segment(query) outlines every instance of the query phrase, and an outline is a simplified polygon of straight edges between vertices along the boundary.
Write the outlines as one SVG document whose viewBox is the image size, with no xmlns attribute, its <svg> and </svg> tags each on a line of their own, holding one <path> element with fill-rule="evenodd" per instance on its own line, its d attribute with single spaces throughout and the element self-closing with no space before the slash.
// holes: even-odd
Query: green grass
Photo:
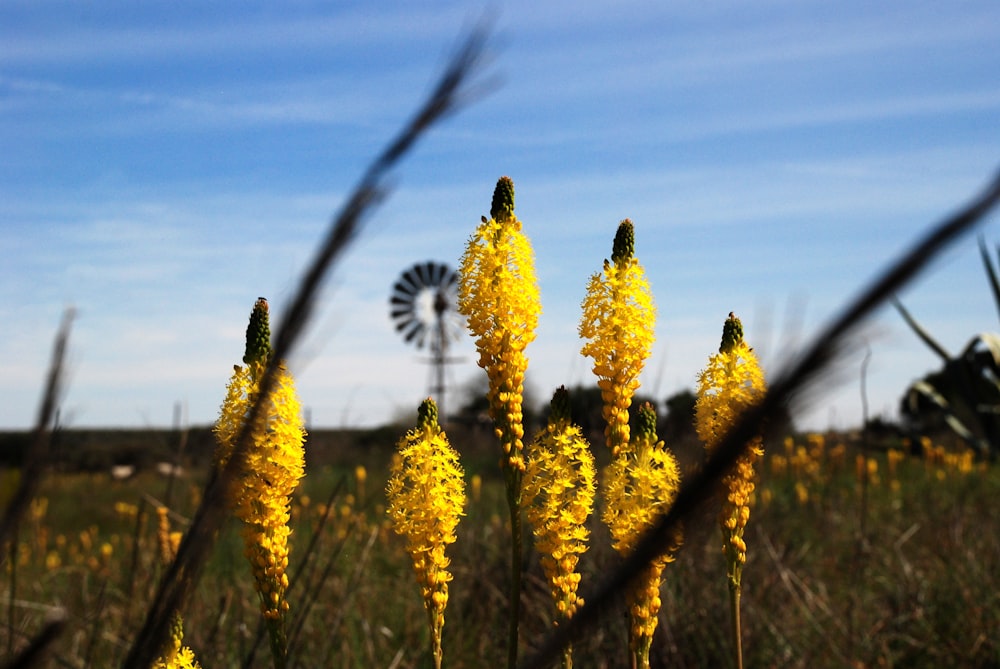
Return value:
<svg viewBox="0 0 1000 669">
<path fill-rule="evenodd" d="M 1000 521 L 994 511 L 1000 492 L 1000 473 L 994 468 L 962 472 L 908 457 L 891 477 L 885 454 L 876 455 L 879 481 L 871 483 L 864 507 L 851 449 L 838 465 L 826 448 L 813 474 L 776 473 L 765 456 L 757 500 L 748 528 L 743 600 L 744 646 L 746 666 L 819 667 L 1000 667 Z M 12 623 L 15 647 L 26 642 L 40 626 L 48 607 L 63 607 L 70 613 L 70 629 L 56 642 L 53 667 L 117 667 L 139 625 L 161 570 L 155 547 L 155 514 L 146 500 L 163 497 L 167 482 L 151 472 L 117 483 L 103 474 L 64 474 L 47 477 L 41 495 L 49 503 L 43 518 L 23 521 L 13 621 L 3 606 L 0 645 L 5 650 Z M 319 510 L 342 478 L 344 484 L 302 580 L 289 591 L 293 620 L 314 593 L 315 599 L 294 646 L 293 659 L 302 667 L 426 667 L 427 634 L 424 614 L 406 554 L 384 522 L 384 471 L 368 471 L 365 500 L 357 500 L 353 468 L 320 466 L 309 472 L 301 492 L 309 497 L 309 506 L 296 505 L 291 573 L 295 572 L 320 519 Z M 495 476 L 484 481 L 481 501 L 470 504 L 450 552 L 454 574 L 444 633 L 445 665 L 452 667 L 500 666 L 505 655 L 508 536 L 502 483 Z M 714 510 L 687 522 L 684 548 L 666 570 L 661 620 L 652 651 L 652 666 L 729 667 L 727 590 Z M 253 646 L 259 612 L 236 523 L 226 525 L 185 615 L 185 639 L 205 667 L 239 666 Z M 574 644 L 578 667 L 624 667 L 627 629 L 622 611 L 607 611 L 601 626 Z M 526 652 L 537 645 L 549 628 L 550 604 L 536 554 L 528 553 L 526 564 L 522 636 Z M 592 550 L 583 559 L 583 593 L 617 560 L 603 527 L 594 522 Z M 201 476 L 175 483 L 172 508 L 181 518 L 191 515 L 199 498 Z M 264 641 L 251 667 L 268 667 L 271 661 Z M 140 517 L 118 514 L 116 501 L 142 508 Z M 8 602 L 10 561 L 5 559 L 1 593 Z M 101 545 L 112 545 L 111 557 L 102 561 Z M 60 556 L 60 565 L 45 564 L 50 553 Z"/>
</svg>

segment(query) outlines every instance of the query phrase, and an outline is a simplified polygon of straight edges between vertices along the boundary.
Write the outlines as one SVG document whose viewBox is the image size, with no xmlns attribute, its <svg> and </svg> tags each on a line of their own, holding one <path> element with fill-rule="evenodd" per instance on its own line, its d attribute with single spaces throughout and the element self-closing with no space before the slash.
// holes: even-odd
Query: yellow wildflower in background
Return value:
<svg viewBox="0 0 1000 669">
<path fill-rule="evenodd" d="M 668 511 L 678 492 L 680 481 L 679 469 L 673 453 L 657 438 L 655 409 L 647 401 L 639 410 L 635 439 L 619 451 L 605 472 L 603 489 L 605 504 L 603 519 L 610 531 L 614 549 L 623 555 L 628 555 L 646 531 L 652 527 L 660 516 Z M 673 547 L 648 565 L 626 594 L 630 620 L 630 648 L 633 658 L 633 666 L 649 668 L 649 653 L 661 606 L 660 591 L 662 571 L 667 563 L 672 562 L 682 540 L 679 532 L 675 535 Z"/>
<path fill-rule="evenodd" d="M 629 440 L 629 410 L 635 390 L 639 387 L 639 376 L 653 346 L 656 311 L 649 285 L 642 267 L 634 254 L 634 226 L 628 218 L 619 224 L 613 243 L 612 261 L 604 260 L 603 272 L 592 275 L 582 307 L 582 316 L 579 327 L 579 335 L 587 341 L 580 352 L 594 361 L 593 371 L 599 378 L 598 384 L 602 394 L 606 442 L 614 456 Z"/>
<path fill-rule="evenodd" d="M 172 622 L 171 636 L 167 650 L 153 665 L 153 669 L 200 669 L 193 652 L 189 647 L 183 645 L 183 618 L 175 612 Z M 182 533 L 170 531 L 169 510 L 166 506 L 157 506 L 158 523 L 157 528 L 157 542 L 161 560 L 164 565 L 168 565 L 173 562 L 177 552 Z"/>
<path fill-rule="evenodd" d="M 167 651 L 152 665 L 152 669 L 201 669 L 195 657 L 193 652 L 189 647 L 183 646 L 183 627 L 180 615 L 174 615 L 171 633 Z"/>
<path fill-rule="evenodd" d="M 740 320 L 731 313 L 725 323 L 719 352 L 710 358 L 707 367 L 699 374 L 696 407 L 696 432 L 710 454 L 715 449 L 741 414 L 761 399 L 766 391 L 763 373 L 752 350 L 743 339 L 743 329 Z M 763 454 L 762 439 L 758 436 L 749 442 L 731 470 L 722 479 L 723 499 L 720 520 L 723 536 L 723 550 L 726 560 L 734 629 L 734 652 L 737 666 L 742 668 L 742 650 L 740 638 L 739 605 L 742 571 L 746 558 L 746 546 L 743 537 L 750 514 L 750 506 L 755 484 L 754 464 Z"/>
<path fill-rule="evenodd" d="M 419 406 L 417 427 L 406 434 L 398 443 L 399 458 L 394 460 L 386 490 L 389 506 L 387 511 L 396 533 L 405 537 L 407 551 L 411 558 L 428 616 L 431 632 L 431 651 L 435 667 L 440 668 L 442 659 L 441 634 L 444 623 L 444 613 L 448 600 L 448 583 L 452 577 L 447 568 L 451 562 L 445 555 L 445 548 L 456 540 L 455 531 L 466 502 L 463 475 L 457 453 L 450 445 L 445 433 L 438 424 L 437 407 L 432 399 L 427 399 Z"/>
<path fill-rule="evenodd" d="M 535 542 L 555 605 L 557 620 L 571 618 L 583 601 L 577 594 L 581 575 L 575 571 L 579 558 L 587 549 L 589 533 L 585 523 L 592 512 L 596 488 L 594 458 L 580 428 L 571 422 L 569 392 L 561 386 L 555 393 L 550 405 L 550 414 L 546 428 L 537 435 L 526 450 L 527 468 L 524 481 L 524 502 L 528 518 L 534 530 Z M 567 644 L 563 656 L 563 668 L 567 669 L 572 666 L 571 648 Z"/>
<path fill-rule="evenodd" d="M 244 522 L 243 535 L 246 555 L 251 567 L 263 614 L 267 622 L 276 663 L 283 663 L 285 651 L 284 613 L 290 608 L 284 596 L 289 584 L 287 575 L 290 529 L 288 525 L 292 494 L 304 475 L 304 446 L 305 432 L 293 378 L 282 363 L 273 388 L 251 433 L 251 441 L 242 475 L 236 485 L 232 502 L 235 514 Z M 222 467 L 232 454 L 236 439 L 258 393 L 258 386 L 270 356 L 268 304 L 264 298 L 259 298 L 254 307 L 247 330 L 244 366 L 235 366 L 215 430 L 218 442 L 216 461 Z"/>
</svg>

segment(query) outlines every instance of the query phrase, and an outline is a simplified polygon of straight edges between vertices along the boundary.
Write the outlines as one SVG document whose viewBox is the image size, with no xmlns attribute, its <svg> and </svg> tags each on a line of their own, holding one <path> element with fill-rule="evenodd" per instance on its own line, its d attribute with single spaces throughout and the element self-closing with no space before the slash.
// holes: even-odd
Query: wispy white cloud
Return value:
<svg viewBox="0 0 1000 669">
<path fill-rule="evenodd" d="M 403 13 L 396 8 L 331 9 L 299 17 L 292 11 L 248 13 L 205 13 L 202 7 L 192 7 L 189 14 L 181 8 L 171 12 L 170 20 L 151 22 L 146 25 L 105 25 L 52 21 L 34 31 L 16 30 L 9 24 L 0 54 L 8 65 L 70 64 L 133 59 L 138 55 L 147 60 L 207 58 L 218 55 L 316 50 L 340 53 L 397 40 L 404 34 L 411 43 L 415 41 L 446 45 L 469 14 L 460 4 L 409 8 Z M 30 11 L 42 13 L 54 11 L 43 3 L 33 3 Z M 54 24 L 58 31 L 49 32 Z"/>
</svg>

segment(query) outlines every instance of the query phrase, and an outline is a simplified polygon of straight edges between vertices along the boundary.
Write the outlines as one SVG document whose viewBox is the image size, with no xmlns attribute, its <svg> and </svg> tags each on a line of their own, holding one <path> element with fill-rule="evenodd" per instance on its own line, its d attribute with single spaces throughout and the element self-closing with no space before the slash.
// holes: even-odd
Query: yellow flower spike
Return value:
<svg viewBox="0 0 1000 669">
<path fill-rule="evenodd" d="M 254 577 L 263 615 L 268 622 L 268 630 L 276 666 L 284 666 L 287 642 L 284 626 L 286 580 L 284 571 L 287 564 L 290 510 L 292 494 L 305 473 L 304 448 L 305 433 L 294 381 L 284 364 L 280 363 L 273 389 L 260 416 L 258 424 L 253 427 L 242 476 L 236 485 L 232 503 L 235 514 L 244 522 L 243 535 L 245 550 Z M 215 456 L 216 466 L 223 466 L 232 454 L 235 442 L 258 392 L 258 384 L 269 362 L 270 352 L 269 309 L 265 298 L 257 298 L 247 327 L 244 366 L 235 366 L 215 429 L 218 446 Z"/>
<path fill-rule="evenodd" d="M 628 218 L 620 222 L 613 244 L 612 262 L 605 260 L 602 273 L 592 274 L 582 306 L 579 336 L 587 341 L 580 352 L 594 360 L 593 369 L 602 392 L 606 442 L 614 456 L 630 439 L 628 410 L 639 384 L 638 377 L 651 351 L 654 338 L 656 310 L 644 269 L 634 255 L 634 226 Z"/>
<path fill-rule="evenodd" d="M 522 231 L 522 223 L 515 217 L 513 183 L 509 177 L 501 177 L 494 192 L 490 219 L 482 222 L 468 242 L 460 263 L 458 311 L 467 317 L 469 328 L 476 340 L 480 366 L 486 370 L 489 380 L 490 415 L 494 421 L 505 452 L 512 463 L 522 449 L 523 428 L 520 424 L 523 396 L 523 380 L 528 361 L 524 354 L 525 347 L 533 340 L 541 307 L 531 244 Z"/>
<path fill-rule="evenodd" d="M 476 342 L 479 358 L 478 363 L 486 371 L 489 382 L 488 400 L 489 410 L 502 451 L 501 465 L 504 475 L 511 526 L 511 612 L 508 639 L 508 667 L 513 668 L 517 662 L 521 549 L 521 485 L 525 464 L 522 456 L 524 432 L 522 407 L 524 378 L 528 360 L 523 351 L 534 338 L 541 307 L 531 244 L 514 212 L 514 184 L 508 176 L 499 178 L 493 195 L 490 220 L 484 217 L 467 244 L 460 262 L 459 275 L 458 311 L 467 317 L 467 325 Z"/>
<path fill-rule="evenodd" d="M 580 428 L 571 422 L 569 392 L 561 386 L 553 396 L 547 427 L 535 437 L 526 450 L 526 469 L 524 483 L 524 500 L 527 516 L 533 528 L 536 544 L 559 618 L 570 619 L 578 607 L 577 586 L 581 577 L 575 571 L 579 556 L 586 551 L 589 532 L 585 524 L 592 511 L 596 489 L 596 474 L 593 456 Z M 563 657 L 563 668 L 572 667 L 571 648 L 567 645 Z"/>
<path fill-rule="evenodd" d="M 766 391 L 763 373 L 752 350 L 743 339 L 743 329 L 740 320 L 731 313 L 725 323 L 719 352 L 710 358 L 707 367 L 699 374 L 696 407 L 696 431 L 708 451 L 712 452 L 741 414 L 761 399 Z M 746 546 L 742 536 L 749 518 L 755 477 L 754 464 L 763 454 L 762 439 L 758 436 L 749 442 L 731 470 L 721 479 L 725 492 L 720 518 L 723 535 L 723 552 L 726 559 L 733 625 L 734 658 L 738 667 L 742 667 L 742 652 L 739 609 L 742 570 L 746 560 Z"/>
<path fill-rule="evenodd" d="M 412 560 L 431 629 L 431 652 L 436 668 L 440 669 L 442 658 L 441 637 L 451 575 L 447 570 L 449 563 L 444 548 L 456 540 L 455 531 L 466 502 L 464 479 L 457 452 L 452 448 L 445 433 L 438 423 L 437 407 L 432 399 L 427 399 L 419 406 L 417 427 L 407 433 L 398 443 L 399 459 L 394 459 L 386 491 L 389 504 L 387 511 L 395 532 L 406 539 L 406 549 Z"/>
<path fill-rule="evenodd" d="M 613 547 L 622 555 L 629 554 L 640 538 L 673 503 L 680 485 L 680 473 L 675 457 L 656 436 L 656 415 L 652 405 L 647 402 L 639 409 L 636 434 L 630 443 L 619 451 L 605 472 L 603 520 L 611 532 Z M 648 668 L 650 649 L 660 607 L 660 589 L 662 572 L 666 564 L 674 560 L 674 554 L 681 544 L 682 536 L 678 531 L 670 550 L 649 564 L 626 594 L 627 606 L 630 611 L 630 648 L 635 666 Z"/>
<path fill-rule="evenodd" d="M 156 510 L 158 519 L 157 532 L 157 543 L 160 554 L 161 562 L 165 565 L 172 563 L 176 553 L 173 547 L 173 543 L 170 536 L 171 532 L 169 517 L 169 509 L 164 506 L 158 506 Z"/>
</svg>

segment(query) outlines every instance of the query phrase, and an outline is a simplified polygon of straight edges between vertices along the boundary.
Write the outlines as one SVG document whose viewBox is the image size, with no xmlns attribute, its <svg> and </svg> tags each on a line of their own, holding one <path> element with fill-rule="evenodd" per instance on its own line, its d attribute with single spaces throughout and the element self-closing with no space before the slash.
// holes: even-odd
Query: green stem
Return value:
<svg viewBox="0 0 1000 669">
<path fill-rule="evenodd" d="M 286 669 L 287 665 L 287 640 L 284 623 L 284 615 L 275 618 L 267 618 L 266 625 L 269 636 L 272 654 L 274 669 Z"/>
<path fill-rule="evenodd" d="M 441 669 L 443 658 L 443 651 L 441 642 L 442 632 L 440 627 L 432 624 L 431 645 L 431 652 L 433 664 L 435 669 Z"/>
<path fill-rule="evenodd" d="M 508 669 L 515 669 L 517 664 L 520 604 L 522 547 L 522 529 L 520 503 L 520 475 L 515 472 L 513 476 L 508 476 L 508 503 L 510 512 L 511 530 L 511 579 L 510 600 L 511 610 L 509 623 L 508 646 Z"/>
<path fill-rule="evenodd" d="M 741 634 L 741 627 L 740 604 L 741 588 L 738 581 L 731 580 L 729 586 L 732 624 L 733 646 L 735 665 L 736 669 L 743 669 L 743 664 Z"/>
<path fill-rule="evenodd" d="M 567 643 L 563 649 L 562 662 L 561 669 L 572 669 L 573 665 L 572 656 L 572 644 Z"/>
</svg>

